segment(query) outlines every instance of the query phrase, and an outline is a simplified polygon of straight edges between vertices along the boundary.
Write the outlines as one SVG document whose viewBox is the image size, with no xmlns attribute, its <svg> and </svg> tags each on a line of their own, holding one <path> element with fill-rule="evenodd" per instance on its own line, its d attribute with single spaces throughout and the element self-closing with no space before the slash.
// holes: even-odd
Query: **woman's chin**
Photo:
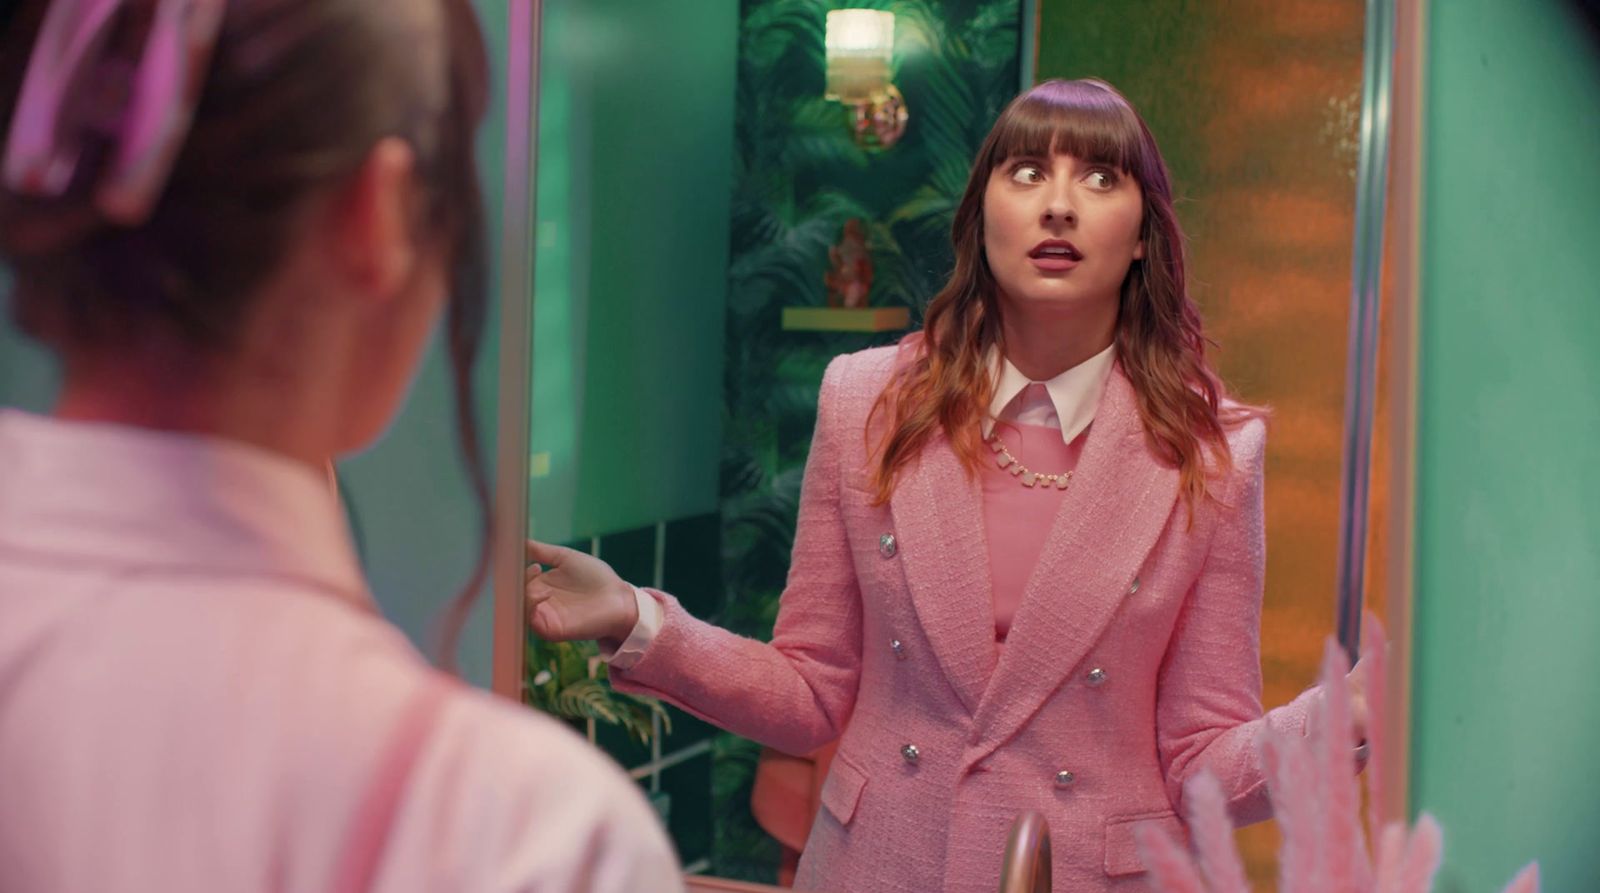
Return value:
<svg viewBox="0 0 1600 893">
<path fill-rule="evenodd" d="M 1028 283 L 1023 288 L 1005 290 L 1002 304 L 1029 314 L 1060 315 L 1077 315 L 1101 309 L 1114 310 L 1117 305 L 1116 294 L 1096 296 L 1087 293 L 1075 283 L 1053 281 Z"/>
</svg>

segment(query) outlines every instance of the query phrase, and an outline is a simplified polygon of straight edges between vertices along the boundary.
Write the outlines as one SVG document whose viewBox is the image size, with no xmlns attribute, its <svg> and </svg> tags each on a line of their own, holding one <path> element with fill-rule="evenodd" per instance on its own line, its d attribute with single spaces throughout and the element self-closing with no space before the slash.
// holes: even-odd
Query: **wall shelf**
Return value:
<svg viewBox="0 0 1600 893">
<path fill-rule="evenodd" d="M 784 307 L 782 315 L 782 328 L 787 331 L 887 332 L 904 330 L 910 327 L 910 310 L 905 307 L 836 308 L 831 307 Z"/>
</svg>

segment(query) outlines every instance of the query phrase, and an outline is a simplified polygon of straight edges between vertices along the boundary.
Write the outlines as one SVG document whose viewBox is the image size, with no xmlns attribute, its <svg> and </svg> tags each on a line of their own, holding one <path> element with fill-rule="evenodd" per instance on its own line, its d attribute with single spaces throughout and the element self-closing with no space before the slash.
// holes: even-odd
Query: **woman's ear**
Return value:
<svg viewBox="0 0 1600 893">
<path fill-rule="evenodd" d="M 392 136 L 377 142 L 331 204 L 329 222 L 333 229 L 329 243 L 338 252 L 333 262 L 358 293 L 383 303 L 403 288 L 418 261 L 412 213 L 415 155 L 409 144 Z"/>
<path fill-rule="evenodd" d="M 1145 239 L 1140 239 L 1136 246 L 1132 256 L 1134 260 L 1142 260 L 1145 256 Z"/>
</svg>

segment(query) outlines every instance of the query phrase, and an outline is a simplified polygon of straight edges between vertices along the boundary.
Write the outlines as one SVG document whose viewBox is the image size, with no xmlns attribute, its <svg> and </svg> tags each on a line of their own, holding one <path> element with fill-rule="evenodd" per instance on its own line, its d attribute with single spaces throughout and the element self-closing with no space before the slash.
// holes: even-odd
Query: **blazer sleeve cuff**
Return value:
<svg viewBox="0 0 1600 893">
<path fill-rule="evenodd" d="M 641 588 L 633 587 L 638 613 L 638 620 L 628 636 L 620 645 L 613 649 L 604 644 L 600 643 L 600 655 L 613 669 L 626 670 L 638 663 L 661 630 L 665 617 L 662 605 Z"/>
</svg>

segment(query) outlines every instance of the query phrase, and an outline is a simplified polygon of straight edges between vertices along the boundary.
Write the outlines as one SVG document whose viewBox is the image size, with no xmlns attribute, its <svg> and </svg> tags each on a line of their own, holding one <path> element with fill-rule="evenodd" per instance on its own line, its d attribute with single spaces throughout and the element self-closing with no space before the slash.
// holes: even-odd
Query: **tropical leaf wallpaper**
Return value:
<svg viewBox="0 0 1600 893">
<path fill-rule="evenodd" d="M 808 0 L 746 0 L 741 11 L 728 304 L 722 492 L 723 602 L 715 621 L 741 634 L 769 638 L 788 567 L 800 486 L 823 368 L 834 355 L 894 341 L 904 333 L 865 334 L 783 331 L 780 312 L 786 306 L 825 306 L 829 248 L 839 240 L 845 221 L 856 217 L 864 223 L 875 271 L 870 304 L 911 307 L 913 324 L 952 266 L 948 229 L 975 151 L 1000 110 L 1018 90 L 1020 0 L 869 0 L 848 5 L 890 10 L 896 16 L 894 80 L 911 114 L 906 135 L 892 148 L 870 154 L 851 141 L 844 106 L 824 100 L 824 15 L 841 4 Z M 711 874 L 772 882 L 778 857 L 777 844 L 755 824 L 748 805 L 760 747 L 724 733 L 714 741 L 714 839 Z"/>
</svg>

